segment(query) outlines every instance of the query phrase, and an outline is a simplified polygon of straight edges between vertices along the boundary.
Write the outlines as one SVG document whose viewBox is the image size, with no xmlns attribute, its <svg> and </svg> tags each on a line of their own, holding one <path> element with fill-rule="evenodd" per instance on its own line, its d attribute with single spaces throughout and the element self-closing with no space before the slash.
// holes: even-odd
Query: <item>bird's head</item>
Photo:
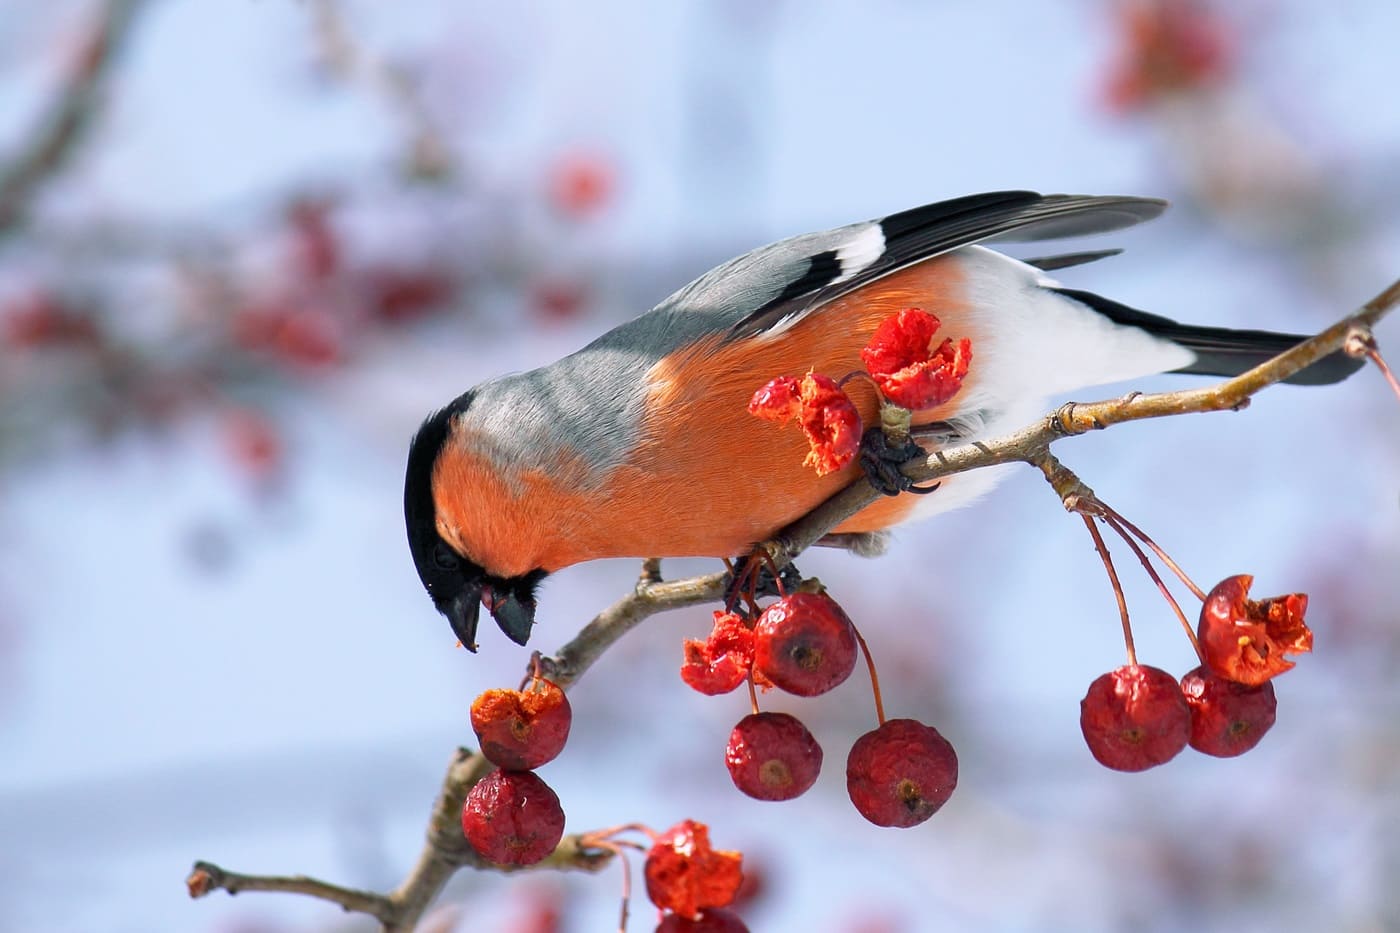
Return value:
<svg viewBox="0 0 1400 933">
<path fill-rule="evenodd" d="M 521 646 L 527 643 L 535 618 L 535 590 L 546 573 L 540 569 L 512 576 L 494 574 L 463 551 L 459 535 L 444 536 L 433 480 L 440 458 L 452 440 L 454 419 L 468 410 L 474 395 L 470 391 L 426 419 L 412 440 L 406 470 L 404 497 L 405 520 L 409 546 L 420 579 L 437 609 L 445 616 L 462 645 L 474 652 L 480 608 L 485 605 L 503 632 Z"/>
</svg>

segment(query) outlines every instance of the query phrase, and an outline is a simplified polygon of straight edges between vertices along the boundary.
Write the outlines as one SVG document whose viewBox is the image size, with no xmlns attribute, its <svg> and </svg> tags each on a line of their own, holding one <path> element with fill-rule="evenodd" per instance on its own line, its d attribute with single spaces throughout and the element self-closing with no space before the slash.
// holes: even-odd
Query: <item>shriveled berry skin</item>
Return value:
<svg viewBox="0 0 1400 933">
<path fill-rule="evenodd" d="M 1235 757 L 1255 747 L 1275 722 L 1277 705 L 1275 691 L 1271 680 L 1257 686 L 1243 685 L 1218 676 L 1203 666 L 1191 671 L 1181 679 L 1181 690 L 1190 710 L 1191 726 L 1189 745 L 1198 751 L 1217 757 Z"/>
<path fill-rule="evenodd" d="M 462 813 L 463 832 L 468 842 L 483 857 L 498 864 L 515 865 L 530 865 L 542 860 L 554 851 L 563 835 L 565 817 L 557 795 L 545 782 L 532 772 L 497 770 L 478 782 L 468 794 Z"/>
<path fill-rule="evenodd" d="M 956 788 L 958 776 L 958 759 L 952 746 L 935 728 L 911 719 L 892 719 L 857 739 L 850 750 L 847 763 L 847 789 L 851 801 L 864 818 L 879 826 L 906 828 L 923 823 L 945 804 Z"/>
<path fill-rule="evenodd" d="M 735 786 L 746 795 L 760 800 L 779 801 L 792 799 L 808 791 L 819 775 L 823 758 L 822 749 L 810 732 L 797 718 L 787 713 L 763 712 L 744 717 L 732 730 L 726 750 L 726 763 Z"/>
<path fill-rule="evenodd" d="M 815 696 L 831 690 L 849 677 L 856 665 L 857 643 L 853 626 L 848 616 L 830 596 L 817 593 L 794 593 L 781 598 L 763 611 L 755 625 L 754 670 L 781 689 L 800 696 Z"/>
<path fill-rule="evenodd" d="M 571 706 L 563 690 L 551 682 L 539 678 L 524 690 L 497 689 L 487 690 L 478 696 L 471 706 L 471 725 L 478 738 L 482 754 L 499 768 L 522 771 L 536 768 L 556 758 L 567 742 L 572 720 Z"/>
<path fill-rule="evenodd" d="M 724 907 L 732 903 L 742 883 L 742 854 L 736 851 L 716 850 L 711 846 L 707 825 L 687 818 L 657 837 L 646 857 L 644 875 L 648 897 L 659 909 L 671 911 L 684 918 L 696 918 L 701 911 Z"/>
<path fill-rule="evenodd" d="M 1191 716 L 1176 678 L 1158 668 L 1142 665 L 1126 665 L 1102 675 L 1093 682 L 1081 704 L 1081 729 L 1086 742 L 1095 759 L 1108 768 L 1129 772 L 1141 771 L 1164 763 L 1177 755 L 1187 744 L 1191 729 Z"/>
<path fill-rule="evenodd" d="M 674 913 L 667 914 L 656 927 L 656 933 L 749 933 L 749 928 L 738 916 L 726 909 L 712 908 L 701 912 L 696 919 L 686 918 Z"/>
</svg>

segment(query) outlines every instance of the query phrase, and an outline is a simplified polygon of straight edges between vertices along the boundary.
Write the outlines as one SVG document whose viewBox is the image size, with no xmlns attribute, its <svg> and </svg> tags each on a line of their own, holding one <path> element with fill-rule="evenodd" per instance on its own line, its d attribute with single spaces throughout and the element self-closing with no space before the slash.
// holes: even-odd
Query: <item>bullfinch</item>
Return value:
<svg viewBox="0 0 1400 933">
<path fill-rule="evenodd" d="M 936 340 L 969 338 L 973 355 L 963 386 L 945 405 L 915 414 L 915 425 L 941 422 L 939 443 L 976 441 L 1024 427 L 1060 392 L 1166 372 L 1227 376 L 1239 374 L 1304 339 L 1296 335 L 1184 325 L 1054 281 L 1045 272 L 1113 254 L 1105 250 L 1022 262 L 982 245 L 1004 241 L 1035 241 L 1114 231 L 1153 218 L 1167 206 L 1156 199 L 1005 191 L 967 196 L 760 247 L 707 272 L 649 310 L 552 365 L 483 382 L 428 416 L 410 443 L 404 497 L 408 542 L 422 584 L 463 645 L 474 650 L 479 611 L 484 604 L 509 639 L 524 645 L 534 622 L 537 586 L 550 573 L 594 558 L 739 556 L 863 476 L 854 464 L 821 477 L 802 465 L 808 445 L 799 432 L 779 430 L 746 411 L 752 394 L 774 376 L 817 372 L 839 377 L 862 368 L 861 350 L 885 318 L 911 306 L 930 312 L 943 322 Z M 991 468 L 947 478 L 933 494 L 884 497 L 833 530 L 845 538 L 874 540 L 897 523 L 964 505 L 991 488 L 1004 470 Z M 1300 385 L 1341 381 L 1361 364 L 1335 353 L 1286 380 Z M 856 379 L 849 390 L 865 424 L 876 423 L 878 400 L 872 387 Z"/>
</svg>

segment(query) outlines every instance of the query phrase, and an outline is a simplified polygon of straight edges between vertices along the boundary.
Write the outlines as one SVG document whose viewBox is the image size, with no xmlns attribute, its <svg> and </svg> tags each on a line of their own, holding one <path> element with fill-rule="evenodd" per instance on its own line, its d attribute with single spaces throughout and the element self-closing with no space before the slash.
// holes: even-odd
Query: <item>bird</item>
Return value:
<svg viewBox="0 0 1400 933">
<path fill-rule="evenodd" d="M 971 340 L 971 363 L 961 389 L 943 405 L 914 415 L 914 425 L 938 424 L 937 438 L 923 447 L 980 441 L 1027 425 L 1060 393 L 1167 372 L 1216 376 L 1235 376 L 1306 339 L 1300 335 L 1188 325 L 1060 284 L 1047 273 L 1114 255 L 1113 249 L 1021 261 L 990 246 L 1113 232 L 1157 217 L 1168 204 L 1156 198 L 999 191 L 960 197 L 759 247 L 707 272 L 646 311 L 548 366 L 484 381 L 427 416 L 411 439 L 405 472 L 404 509 L 409 548 L 421 583 L 462 644 L 474 652 L 480 610 L 485 606 L 507 638 L 524 646 L 535 623 L 538 587 L 547 576 L 575 564 L 606 558 L 727 557 L 742 555 L 863 475 L 855 464 L 820 477 L 803 465 L 807 442 L 747 413 L 753 392 L 777 375 L 817 372 L 839 377 L 862 368 L 860 352 L 882 321 L 905 308 L 919 307 L 942 322 L 936 339 Z M 932 494 L 884 496 L 832 531 L 856 551 L 878 552 L 892 526 L 971 503 L 999 481 L 1000 467 L 946 477 Z M 1361 363 L 1337 352 L 1284 380 L 1307 386 L 1346 379 Z M 875 423 L 879 402 L 874 387 L 855 379 L 848 388 L 865 425 Z"/>
</svg>

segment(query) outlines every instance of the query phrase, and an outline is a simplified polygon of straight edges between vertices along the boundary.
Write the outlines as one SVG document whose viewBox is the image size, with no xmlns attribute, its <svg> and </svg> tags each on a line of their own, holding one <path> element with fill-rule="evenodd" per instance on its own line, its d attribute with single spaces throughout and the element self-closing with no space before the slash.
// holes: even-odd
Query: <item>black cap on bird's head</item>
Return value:
<svg viewBox="0 0 1400 933">
<path fill-rule="evenodd" d="M 504 634 L 519 645 L 527 643 L 535 617 L 534 590 L 546 574 L 542 569 L 514 577 L 497 577 L 459 552 L 437 532 L 437 507 L 431 486 L 435 463 L 449 437 L 452 417 L 468 409 L 473 395 L 470 391 L 426 419 L 411 442 L 405 477 L 404 504 L 408 542 L 418 575 L 437 609 L 447 618 L 460 643 L 473 652 L 481 605 L 486 605 Z"/>
</svg>

